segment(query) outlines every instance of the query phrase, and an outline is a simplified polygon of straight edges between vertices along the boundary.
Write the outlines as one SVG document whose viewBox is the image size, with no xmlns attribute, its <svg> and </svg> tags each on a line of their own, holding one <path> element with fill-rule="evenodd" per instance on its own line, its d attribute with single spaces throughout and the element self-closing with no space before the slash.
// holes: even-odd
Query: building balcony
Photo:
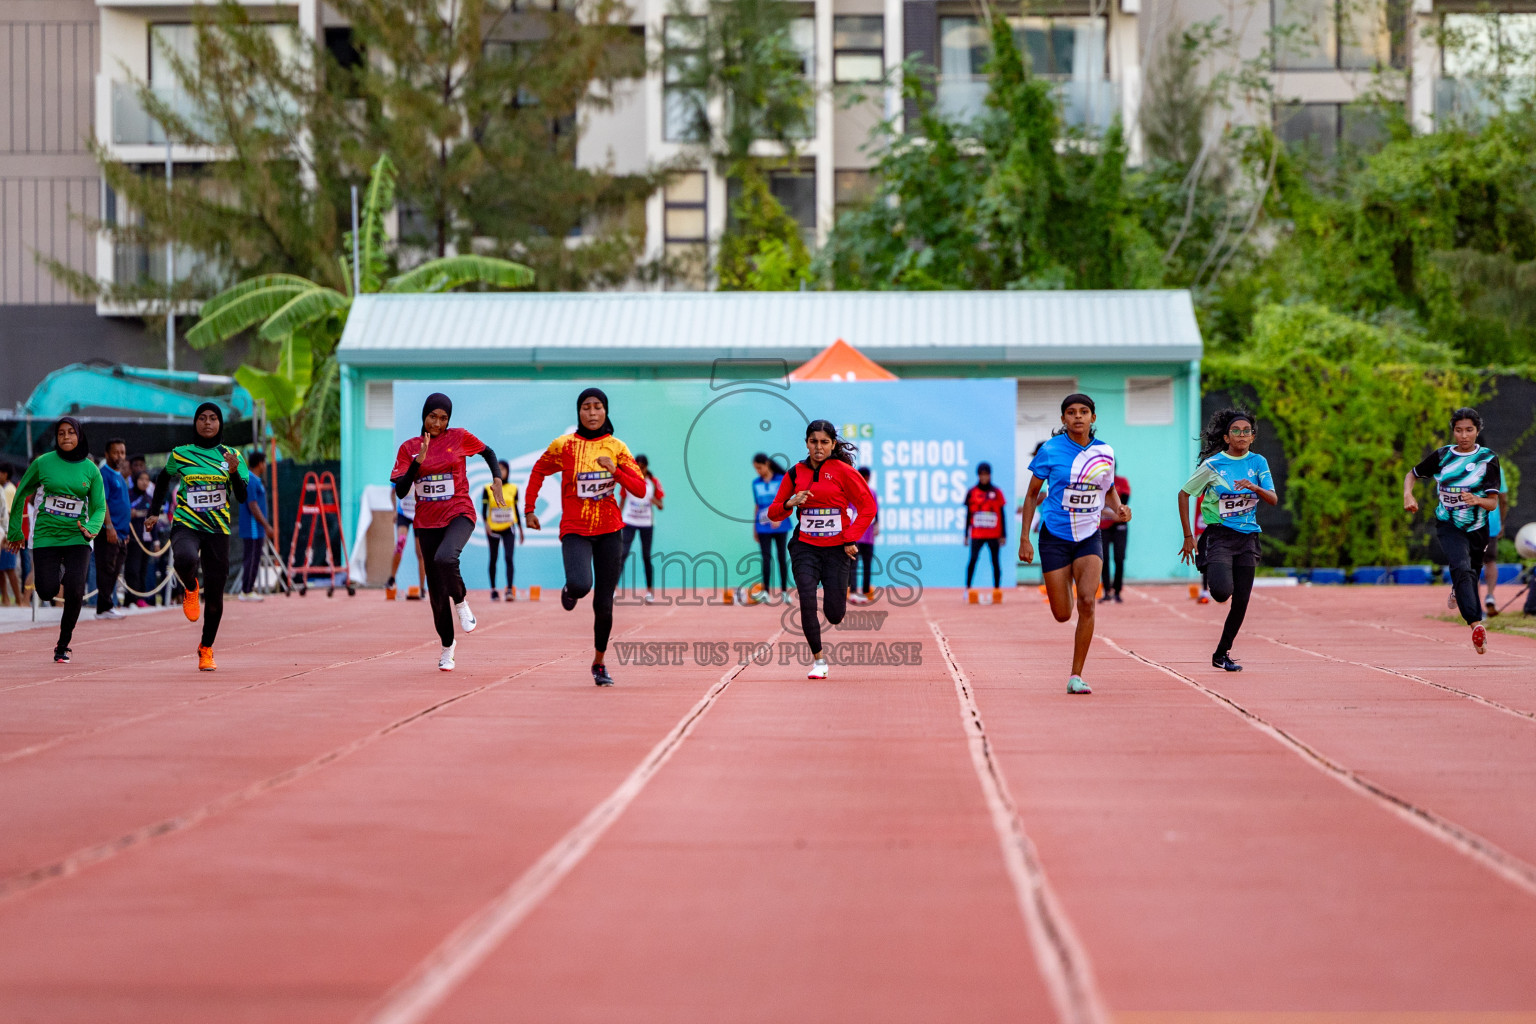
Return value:
<svg viewBox="0 0 1536 1024">
<path fill-rule="evenodd" d="M 111 86 L 111 143 L 117 146 L 165 145 L 167 141 L 164 127 L 152 117 L 142 101 L 138 86 L 131 82 L 112 81 Z M 191 97 L 182 91 L 166 88 L 153 88 L 154 95 L 175 114 L 197 127 L 201 122 L 200 115 Z"/>
<path fill-rule="evenodd" d="M 167 254 L 165 245 L 145 245 L 140 243 L 120 242 L 113 245 L 113 281 L 120 286 L 142 281 L 164 285 L 167 280 Z M 206 257 L 182 246 L 173 246 L 175 281 L 180 282 L 195 278 L 214 288 L 221 288 L 225 282 L 222 269 Z"/>
<path fill-rule="evenodd" d="M 1120 111 L 1121 99 L 1120 82 L 1109 79 L 1080 79 L 1074 78 L 1051 81 L 1064 124 L 1071 127 L 1099 130 L 1106 129 Z M 964 121 L 973 120 L 985 112 L 989 80 L 987 76 L 940 76 L 937 87 L 937 111 L 948 119 Z"/>
</svg>

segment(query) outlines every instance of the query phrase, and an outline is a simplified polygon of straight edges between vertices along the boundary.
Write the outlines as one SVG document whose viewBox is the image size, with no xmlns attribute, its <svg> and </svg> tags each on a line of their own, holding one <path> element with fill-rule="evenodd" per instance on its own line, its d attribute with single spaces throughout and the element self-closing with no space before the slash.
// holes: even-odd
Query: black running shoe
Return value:
<svg viewBox="0 0 1536 1024">
<path fill-rule="evenodd" d="M 498 591 L 493 588 L 490 592 L 490 598 L 492 601 L 496 601 L 500 600 L 500 596 Z"/>
<path fill-rule="evenodd" d="M 561 592 L 560 600 L 563 608 L 568 611 L 573 610 L 577 604 L 577 599 L 569 595 L 566 588 L 563 586 Z"/>
<path fill-rule="evenodd" d="M 604 665 L 600 664 L 595 664 L 591 666 L 594 684 L 598 686 L 610 686 L 614 685 L 614 679 L 608 674 Z"/>
<path fill-rule="evenodd" d="M 1228 672 L 1239 672 L 1243 670 L 1241 666 L 1233 660 L 1228 653 L 1218 653 L 1212 656 L 1212 666 Z"/>
<path fill-rule="evenodd" d="M 72 660 L 70 654 L 71 649 L 67 647 L 56 647 L 54 654 L 54 661 L 57 663 L 68 663 Z"/>
</svg>

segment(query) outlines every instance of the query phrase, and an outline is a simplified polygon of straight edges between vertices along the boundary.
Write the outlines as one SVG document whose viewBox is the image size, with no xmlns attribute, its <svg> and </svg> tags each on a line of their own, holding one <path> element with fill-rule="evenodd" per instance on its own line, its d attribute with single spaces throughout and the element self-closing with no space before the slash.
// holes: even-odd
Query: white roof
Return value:
<svg viewBox="0 0 1536 1024">
<path fill-rule="evenodd" d="M 349 365 L 706 364 L 720 357 L 808 359 L 840 337 L 884 365 L 951 363 L 1179 362 L 1201 358 L 1202 343 L 1190 293 L 1180 290 L 1095 291 L 495 293 L 360 296 L 354 304 L 338 350 L 339 360 Z"/>
</svg>

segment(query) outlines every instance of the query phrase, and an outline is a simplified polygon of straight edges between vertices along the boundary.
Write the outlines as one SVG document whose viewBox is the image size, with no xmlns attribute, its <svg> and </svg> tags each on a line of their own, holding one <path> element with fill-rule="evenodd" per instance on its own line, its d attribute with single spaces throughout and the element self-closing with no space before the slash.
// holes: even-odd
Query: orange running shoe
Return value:
<svg viewBox="0 0 1536 1024">
<path fill-rule="evenodd" d="M 198 651 L 199 662 L 198 666 L 200 671 L 216 671 L 216 666 L 213 655 L 213 648 L 205 646 L 199 646 Z"/>
<path fill-rule="evenodd" d="M 188 589 L 184 594 L 182 602 L 183 611 L 188 621 L 196 622 L 199 617 L 200 609 L 199 592 L 195 589 Z"/>
</svg>

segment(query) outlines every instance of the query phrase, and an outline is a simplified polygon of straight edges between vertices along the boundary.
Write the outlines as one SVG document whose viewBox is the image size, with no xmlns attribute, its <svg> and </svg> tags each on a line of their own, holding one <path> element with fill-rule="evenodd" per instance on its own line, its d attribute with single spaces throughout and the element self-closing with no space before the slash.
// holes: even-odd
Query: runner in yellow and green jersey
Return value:
<svg viewBox="0 0 1536 1024">
<path fill-rule="evenodd" d="M 168 496 L 173 478 L 181 483 L 171 533 L 173 564 L 183 591 L 183 610 L 189 621 L 196 621 L 201 613 L 196 574 L 201 563 L 203 578 L 203 600 L 206 604 L 199 654 L 199 670 L 215 671 L 212 649 L 222 616 L 223 594 L 229 571 L 229 535 L 234 511 L 247 500 L 248 467 L 238 450 L 222 444 L 223 419 L 221 409 L 212 402 L 200 404 L 194 418 L 195 442 L 175 448 L 158 478 L 145 528 L 152 528 Z"/>
</svg>

